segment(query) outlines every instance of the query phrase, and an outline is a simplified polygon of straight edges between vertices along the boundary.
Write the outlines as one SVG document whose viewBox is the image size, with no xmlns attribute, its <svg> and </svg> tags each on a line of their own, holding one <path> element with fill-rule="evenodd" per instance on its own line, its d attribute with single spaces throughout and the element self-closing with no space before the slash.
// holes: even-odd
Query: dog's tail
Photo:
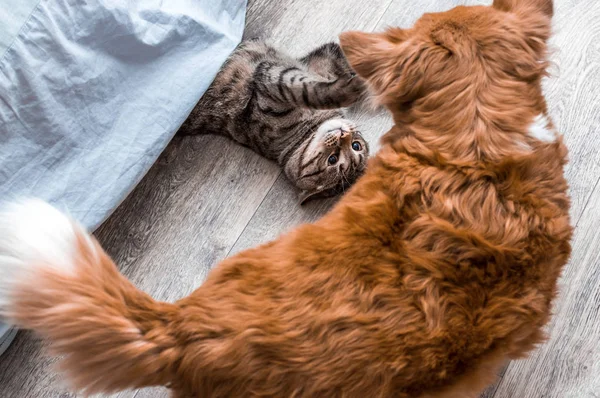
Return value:
<svg viewBox="0 0 600 398">
<path fill-rule="evenodd" d="M 177 306 L 157 302 L 136 288 L 119 273 L 113 262 L 91 235 L 75 222 L 49 205 L 39 200 L 26 200 L 4 206 L 0 210 L 0 315 L 20 327 L 31 329 L 50 340 L 53 353 L 64 356 L 61 364 L 74 388 L 88 394 L 121 390 L 169 383 L 179 354 L 172 331 L 177 315 Z"/>
</svg>

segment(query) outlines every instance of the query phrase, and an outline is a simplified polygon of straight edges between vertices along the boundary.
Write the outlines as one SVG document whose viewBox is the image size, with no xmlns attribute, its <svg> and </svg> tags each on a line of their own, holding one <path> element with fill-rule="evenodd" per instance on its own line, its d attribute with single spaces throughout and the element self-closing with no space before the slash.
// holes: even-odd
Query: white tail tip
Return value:
<svg viewBox="0 0 600 398">
<path fill-rule="evenodd" d="M 36 267 L 50 268 L 61 273 L 72 273 L 76 267 L 74 259 L 77 248 L 77 231 L 79 227 L 66 216 L 50 205 L 38 199 L 26 199 L 15 202 L 0 205 L 0 315 L 3 308 L 10 304 L 11 292 L 15 285 L 22 283 L 35 274 Z"/>
</svg>

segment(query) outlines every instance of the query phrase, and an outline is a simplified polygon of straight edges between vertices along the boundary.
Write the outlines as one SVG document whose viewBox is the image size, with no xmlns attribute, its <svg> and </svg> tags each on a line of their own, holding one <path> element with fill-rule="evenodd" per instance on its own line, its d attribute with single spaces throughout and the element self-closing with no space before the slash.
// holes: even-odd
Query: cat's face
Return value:
<svg viewBox="0 0 600 398">
<path fill-rule="evenodd" d="M 301 203 L 317 197 L 324 197 L 333 196 L 341 193 L 356 181 L 358 177 L 364 173 L 369 153 L 368 144 L 356 127 L 351 121 L 343 119 L 333 119 L 325 122 L 321 125 L 310 143 L 302 155 L 299 163 L 300 169 L 295 183 L 302 191 L 300 198 Z"/>
</svg>

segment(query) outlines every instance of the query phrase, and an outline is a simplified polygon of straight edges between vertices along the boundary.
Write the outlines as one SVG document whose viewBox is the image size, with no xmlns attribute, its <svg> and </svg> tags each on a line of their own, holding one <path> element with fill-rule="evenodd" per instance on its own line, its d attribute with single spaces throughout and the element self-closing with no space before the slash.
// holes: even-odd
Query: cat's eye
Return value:
<svg viewBox="0 0 600 398">
<path fill-rule="evenodd" d="M 328 160 L 329 165 L 333 165 L 338 162 L 338 157 L 335 155 L 331 155 L 328 159 Z"/>
<path fill-rule="evenodd" d="M 354 141 L 352 144 L 352 149 L 356 151 L 360 151 L 362 149 L 362 145 L 357 141 Z"/>
</svg>

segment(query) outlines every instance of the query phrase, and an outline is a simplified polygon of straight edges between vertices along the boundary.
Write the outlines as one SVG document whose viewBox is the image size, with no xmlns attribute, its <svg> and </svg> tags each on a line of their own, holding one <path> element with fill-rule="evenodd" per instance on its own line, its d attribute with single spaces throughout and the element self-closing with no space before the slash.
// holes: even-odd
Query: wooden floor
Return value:
<svg viewBox="0 0 600 398">
<path fill-rule="evenodd" d="M 172 301 L 186 295 L 200 285 L 210 269 L 227 256 L 270 239 L 300 223 L 317 219 L 331 206 L 331 201 L 313 203 L 301 208 L 297 205 L 296 194 L 275 165 L 224 139 L 216 137 L 194 137 L 174 140 L 141 183 L 110 219 L 97 232 L 97 236 L 128 278 L 158 299 Z M 545 82 L 545 89 L 554 121 L 566 138 L 571 161 L 567 169 L 573 203 L 572 219 L 577 228 L 573 244 L 573 256 L 561 281 L 561 293 L 554 309 L 555 315 L 548 329 L 551 338 L 528 359 L 510 363 L 497 384 L 486 392 L 486 397 L 547 398 L 569 398 L 600 397 L 600 185 L 600 8 L 600 0 L 555 0 L 555 29 L 552 77 Z M 335 40 L 339 32 L 351 29 L 375 31 L 390 25 L 408 26 L 424 12 L 444 10 L 459 4 L 487 4 L 491 1 L 429 0 L 250 0 L 246 36 L 267 38 L 293 54 L 299 55 L 326 41 Z M 72 397 L 51 367 L 54 361 L 43 355 L 40 342 L 25 332 L 21 332 L 5 356 L 0 359 L 0 398 Z M 372 143 L 392 125 L 386 114 L 370 115 L 355 112 L 353 116 Z M 120 393 L 117 397 L 168 397 L 167 391 L 161 388 Z"/>
</svg>

